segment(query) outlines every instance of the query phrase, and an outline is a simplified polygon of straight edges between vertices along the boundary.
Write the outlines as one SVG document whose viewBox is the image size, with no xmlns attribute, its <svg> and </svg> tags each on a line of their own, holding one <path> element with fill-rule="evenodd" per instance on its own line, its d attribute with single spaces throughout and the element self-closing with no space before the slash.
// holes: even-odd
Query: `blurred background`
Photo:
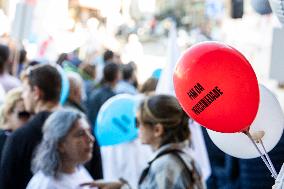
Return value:
<svg viewBox="0 0 284 189">
<path fill-rule="evenodd" d="M 56 61 L 59 55 L 65 54 L 72 58 L 72 62 L 76 65 L 83 61 L 95 64 L 99 56 L 108 48 L 119 56 L 121 63 L 127 63 L 133 60 L 137 65 L 137 76 L 140 83 L 144 82 L 158 68 L 163 69 L 169 61 L 176 61 L 181 53 L 195 43 L 207 40 L 222 41 L 234 47 L 244 54 L 253 66 L 259 81 L 275 92 L 282 105 L 284 104 L 283 85 L 284 80 L 274 70 L 281 74 L 283 66 L 273 63 L 272 51 L 274 30 L 281 27 L 281 23 L 272 12 L 268 0 L 132 0 L 29 0 L 0 0 L 0 42 L 8 44 L 13 51 L 10 72 L 15 74 L 21 53 L 26 52 L 26 60 L 43 60 Z M 274 45 L 274 49 L 281 48 Z"/>
</svg>

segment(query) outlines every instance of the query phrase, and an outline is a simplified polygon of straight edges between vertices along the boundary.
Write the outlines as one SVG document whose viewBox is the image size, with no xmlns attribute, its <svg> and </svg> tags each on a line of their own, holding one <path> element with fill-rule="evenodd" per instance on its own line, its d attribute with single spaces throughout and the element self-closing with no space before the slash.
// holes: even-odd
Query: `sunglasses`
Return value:
<svg viewBox="0 0 284 189">
<path fill-rule="evenodd" d="M 17 113 L 19 114 L 17 115 L 19 119 L 29 119 L 31 115 L 29 112 L 25 111 L 21 111 Z"/>
</svg>

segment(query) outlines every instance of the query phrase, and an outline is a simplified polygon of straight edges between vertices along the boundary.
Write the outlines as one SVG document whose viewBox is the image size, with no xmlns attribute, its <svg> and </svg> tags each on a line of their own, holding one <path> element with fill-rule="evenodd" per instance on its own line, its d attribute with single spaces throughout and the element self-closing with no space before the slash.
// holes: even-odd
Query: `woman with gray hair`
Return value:
<svg viewBox="0 0 284 189">
<path fill-rule="evenodd" d="M 26 189 L 77 189 L 82 182 L 91 181 L 92 178 L 82 164 L 91 159 L 94 139 L 90 132 L 90 127 L 85 118 L 82 117 L 79 113 L 69 110 L 60 110 L 53 113 L 46 121 L 43 128 L 43 138 L 35 154 L 32 164 L 32 169 L 35 174 L 30 181 Z"/>
</svg>

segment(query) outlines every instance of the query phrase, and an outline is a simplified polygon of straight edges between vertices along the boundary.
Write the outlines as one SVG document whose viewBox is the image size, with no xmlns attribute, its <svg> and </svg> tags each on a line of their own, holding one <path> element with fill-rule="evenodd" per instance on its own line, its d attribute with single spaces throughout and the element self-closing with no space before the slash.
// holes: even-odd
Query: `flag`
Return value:
<svg viewBox="0 0 284 189">
<path fill-rule="evenodd" d="M 176 64 L 177 64 L 180 53 L 179 48 L 177 42 L 177 36 L 176 25 L 173 21 L 169 33 L 168 45 L 167 50 L 167 61 L 165 66 L 162 71 L 161 76 L 158 82 L 156 90 L 156 94 L 164 94 L 171 95 L 175 96 L 173 80 L 173 76 Z M 201 169 L 204 182 L 211 174 L 211 168 L 205 143 L 201 127 L 198 123 L 194 122 L 189 125 L 191 133 L 191 138 L 192 148 L 191 150 L 195 160 L 199 165 Z"/>
<path fill-rule="evenodd" d="M 173 79 L 173 75 L 175 66 L 180 55 L 179 46 L 178 48 L 177 39 L 176 25 L 173 21 L 169 32 L 169 36 L 167 50 L 167 61 L 165 66 L 162 72 L 156 88 L 156 94 L 169 94 L 175 96 L 174 90 Z"/>
</svg>

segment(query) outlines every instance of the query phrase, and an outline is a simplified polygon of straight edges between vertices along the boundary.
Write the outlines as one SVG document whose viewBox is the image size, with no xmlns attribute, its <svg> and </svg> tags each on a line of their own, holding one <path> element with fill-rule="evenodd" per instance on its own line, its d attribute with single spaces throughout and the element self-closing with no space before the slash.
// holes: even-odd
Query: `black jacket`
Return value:
<svg viewBox="0 0 284 189">
<path fill-rule="evenodd" d="M 0 129 L 0 163 L 1 161 L 2 153 L 5 142 L 9 134 L 10 136 L 11 132 L 12 131 L 6 130 L 4 130 Z"/>
<path fill-rule="evenodd" d="M 114 91 L 108 86 L 107 85 L 103 85 L 102 87 L 97 89 L 92 92 L 90 97 L 86 105 L 88 113 L 88 117 L 91 123 L 93 128 L 94 128 L 96 121 L 97 116 L 99 111 L 101 107 L 107 100 L 115 95 Z"/>
<path fill-rule="evenodd" d="M 31 165 L 32 155 L 36 146 L 38 145 L 42 138 L 42 127 L 45 121 L 51 113 L 49 112 L 41 112 L 36 114 L 33 118 L 22 127 L 18 129 L 9 136 L 5 144 L 4 148 L 2 152 L 2 156 L 0 168 L 0 189 L 24 189 L 27 185 L 32 176 Z"/>
</svg>

